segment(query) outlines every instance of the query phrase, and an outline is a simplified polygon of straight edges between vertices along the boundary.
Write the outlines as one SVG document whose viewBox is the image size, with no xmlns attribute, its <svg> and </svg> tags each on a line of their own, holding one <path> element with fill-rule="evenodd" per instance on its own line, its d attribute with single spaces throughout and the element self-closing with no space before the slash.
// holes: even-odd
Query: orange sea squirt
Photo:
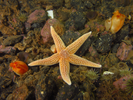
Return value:
<svg viewBox="0 0 133 100">
<path fill-rule="evenodd" d="M 118 9 L 117 11 L 114 12 L 112 18 L 106 20 L 105 23 L 106 30 L 110 30 L 113 34 L 119 31 L 123 25 L 125 20 L 125 17 L 127 17 L 123 14 L 119 13 Z M 110 28 L 109 29 L 109 27 L 110 27 Z"/>
<path fill-rule="evenodd" d="M 10 66 L 13 71 L 18 75 L 22 75 L 26 72 L 28 71 L 28 67 L 24 62 L 20 61 L 16 61 L 11 63 L 10 62 Z"/>
</svg>

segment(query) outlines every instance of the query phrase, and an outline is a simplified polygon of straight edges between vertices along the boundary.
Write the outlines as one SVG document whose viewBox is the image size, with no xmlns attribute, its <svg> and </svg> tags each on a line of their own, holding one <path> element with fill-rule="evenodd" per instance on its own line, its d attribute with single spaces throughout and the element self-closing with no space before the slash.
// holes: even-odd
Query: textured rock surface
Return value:
<svg viewBox="0 0 133 100">
<path fill-rule="evenodd" d="M 14 35 L 16 36 L 11 36 L 6 38 L 3 42 L 3 45 L 7 46 L 11 45 L 9 46 L 14 45 L 19 42 L 23 39 L 23 36 L 19 35 Z"/>
</svg>

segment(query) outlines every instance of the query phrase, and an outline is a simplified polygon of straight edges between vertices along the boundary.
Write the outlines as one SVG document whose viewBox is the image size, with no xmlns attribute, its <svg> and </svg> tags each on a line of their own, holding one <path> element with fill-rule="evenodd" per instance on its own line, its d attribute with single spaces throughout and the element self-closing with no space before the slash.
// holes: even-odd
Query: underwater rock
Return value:
<svg viewBox="0 0 133 100">
<path fill-rule="evenodd" d="M 16 36 L 11 36 L 6 38 L 3 42 L 3 45 L 8 46 L 14 45 L 19 42 L 23 39 L 23 36 L 19 35 L 14 35 Z"/>
<path fill-rule="evenodd" d="M 69 9 L 70 7 L 71 9 L 71 4 L 70 0 L 65 0 L 65 7 Z"/>
<path fill-rule="evenodd" d="M 33 95 L 31 95 L 32 91 L 31 89 L 30 91 L 26 85 L 22 85 L 22 86 L 15 89 L 12 94 L 11 94 L 5 99 L 8 100 L 21 100 L 19 99 L 24 100 L 25 100 L 29 98 L 32 98 L 32 100 L 35 100 L 34 96 Z M 32 96 L 34 97 L 28 97 L 31 96 Z M 16 93 L 16 91 L 17 91 L 17 92 Z"/>
<path fill-rule="evenodd" d="M 93 5 L 91 1 L 85 1 L 84 4 L 87 8 L 93 8 L 94 7 L 94 3 Z"/>
<path fill-rule="evenodd" d="M 28 18 L 27 22 L 25 22 L 26 31 L 27 29 L 28 31 L 31 27 L 31 24 L 36 23 L 40 23 L 44 21 L 46 21 L 47 17 L 47 14 L 45 10 L 41 9 L 40 10 L 36 10 L 29 15 Z M 33 27 L 33 26 L 32 25 L 32 27 Z"/>
<path fill-rule="evenodd" d="M 50 31 L 50 28 L 49 21 L 50 20 L 53 22 L 55 21 L 51 19 L 49 19 L 49 20 L 48 19 L 41 31 L 41 35 L 43 39 L 43 43 L 45 43 L 49 41 L 51 39 L 52 39 Z"/>
<path fill-rule="evenodd" d="M 133 64 L 133 50 L 131 50 L 128 55 L 128 56 L 126 60 L 130 61 L 131 64 Z"/>
<path fill-rule="evenodd" d="M 91 7 L 92 9 L 97 6 L 101 3 L 99 0 L 85 0 L 84 3 L 85 6 L 90 9 Z"/>
<path fill-rule="evenodd" d="M 17 43 L 13 46 L 16 48 L 21 51 L 24 51 L 26 47 L 26 44 L 25 47 L 22 43 L 18 42 L 20 43 Z M 23 42 L 25 42 L 24 39 Z"/>
<path fill-rule="evenodd" d="M 124 25 L 126 26 L 123 26 L 121 30 L 117 32 L 116 36 L 116 40 L 114 41 L 118 42 L 122 42 L 120 41 L 124 40 L 125 37 L 128 36 L 129 32 L 129 25 Z"/>
<path fill-rule="evenodd" d="M 11 86 L 6 87 L 8 88 L 1 89 L 0 94 L 0 100 L 14 100 L 12 99 L 7 99 L 8 95 L 10 95 L 16 87 L 16 85 L 14 84 Z"/>
<path fill-rule="evenodd" d="M 31 25 L 31 29 L 43 27 L 43 23 L 34 23 Z"/>
<path fill-rule="evenodd" d="M 68 30 L 72 27 L 77 30 L 83 29 L 86 21 L 86 19 L 83 14 L 84 13 L 82 13 L 78 11 L 71 13 L 70 18 L 71 19 L 68 19 L 65 23 L 65 28 Z"/>
<path fill-rule="evenodd" d="M 38 82 L 35 88 L 35 94 L 36 100 L 40 100 L 38 99 L 43 100 L 53 100 L 54 95 L 53 97 L 52 93 L 53 95 L 56 90 L 57 92 L 56 88 L 55 83 L 52 76 L 50 75 L 45 75 L 41 73 L 40 72 L 41 76 L 39 78 Z"/>
<path fill-rule="evenodd" d="M 95 46 L 98 51 L 99 52 L 104 53 L 108 52 L 111 48 L 111 45 L 113 40 L 111 35 L 109 34 L 105 34 L 107 35 L 103 35 L 98 38 L 95 44 Z"/>
<path fill-rule="evenodd" d="M 109 53 L 108 55 L 109 61 L 109 65 L 114 65 L 118 63 L 119 61 L 119 59 L 117 58 L 115 53 Z"/>
<path fill-rule="evenodd" d="M 95 20 L 90 20 L 92 21 L 88 21 L 86 25 L 85 23 L 85 28 L 90 28 L 88 29 L 93 32 L 92 33 L 91 35 L 93 36 L 97 36 L 100 32 L 101 34 L 102 35 L 109 34 L 109 32 L 107 31 L 103 31 L 105 30 L 105 26 L 101 24 Z"/>
<path fill-rule="evenodd" d="M 89 20 L 94 20 L 98 15 L 99 14 L 95 11 L 90 11 L 88 12 L 87 12 L 86 16 L 88 19 Z"/>
<path fill-rule="evenodd" d="M 131 45 L 127 45 L 126 43 L 122 42 L 119 47 L 117 51 L 116 56 L 121 60 L 126 60 L 126 58 L 127 58 L 130 51 L 132 50 L 133 46 Z"/>
<path fill-rule="evenodd" d="M 43 10 L 39 9 L 41 10 L 36 10 L 29 15 L 28 18 L 27 23 L 31 23 L 30 24 L 38 22 L 39 23 L 44 22 L 42 21 L 46 21 L 47 15 L 45 11 L 46 10 L 41 9 Z"/>
<path fill-rule="evenodd" d="M 8 23 L 9 23 L 9 28 L 11 28 L 15 33 L 13 33 L 15 36 L 16 34 L 23 34 L 24 33 L 24 26 L 22 22 L 16 18 L 16 16 L 10 19 L 8 16 Z M 11 32 L 10 34 L 12 34 Z M 17 33 L 15 34 L 15 33 Z"/>
<path fill-rule="evenodd" d="M 68 31 L 65 32 L 61 37 L 66 46 L 67 46 L 80 37 L 80 33 L 78 32 L 76 32 L 68 30 Z"/>
<path fill-rule="evenodd" d="M 31 24 L 26 22 L 25 23 L 25 27 L 27 32 L 30 30 L 31 26 Z"/>
<path fill-rule="evenodd" d="M 2 60 L 4 60 L 0 62 L 1 63 L 0 66 L 0 77 L 1 79 L 3 75 L 4 77 L 7 72 L 9 68 L 9 66 L 7 64 L 6 67 L 4 63 L 6 59 L 7 58 L 1 57 L 0 58 Z M 8 74 L 9 74 L 9 73 L 8 72 Z M 10 74 L 10 76 L 11 76 L 11 75 Z"/>
<path fill-rule="evenodd" d="M 107 17 L 108 17 L 108 18 L 112 16 L 112 12 L 114 11 L 114 5 L 113 5 L 108 1 L 110 0 L 103 1 L 105 0 L 103 0 L 100 5 L 100 6 L 95 9 L 98 13 L 99 12 L 102 16 Z"/>
<path fill-rule="evenodd" d="M 132 1 L 130 0 L 115 0 L 115 5 L 118 7 L 124 7 L 129 5 Z"/>
<path fill-rule="evenodd" d="M 76 53 L 77 55 L 81 56 L 85 55 L 84 54 L 88 49 L 91 45 L 93 38 L 94 37 L 91 38 L 89 37 L 78 50 Z"/>
<path fill-rule="evenodd" d="M 64 32 L 64 26 L 56 19 L 48 19 L 45 24 L 41 31 L 41 35 L 43 39 L 43 43 L 45 43 L 49 41 L 50 39 L 51 41 L 52 36 L 51 38 L 50 26 L 53 26 L 55 30 L 57 33 L 57 34 L 62 35 Z"/>
<path fill-rule="evenodd" d="M 16 52 L 16 48 L 15 48 L 11 46 L 3 47 L 1 44 L 0 47 L 0 53 L 3 53 L 10 54 L 8 53 L 13 54 Z"/>
<path fill-rule="evenodd" d="M 36 80 L 35 77 L 32 75 L 28 75 L 24 81 L 24 85 L 25 84 L 28 86 L 35 86 L 37 82 L 37 78 Z M 35 94 L 34 93 L 34 95 L 35 95 Z"/>
<path fill-rule="evenodd" d="M 70 15 L 70 10 L 65 8 L 61 8 L 63 9 L 58 9 L 57 12 L 57 14 L 54 14 L 56 19 L 57 17 L 59 21 L 64 22 L 69 19 Z M 68 0 L 66 0 L 66 1 L 67 1 Z"/>
<path fill-rule="evenodd" d="M 41 2 L 41 0 L 40 1 L 40 3 L 43 3 L 45 5 L 52 5 L 53 7 L 57 7 L 57 8 L 61 6 L 63 6 L 64 2 L 63 0 L 46 0 Z"/>
<path fill-rule="evenodd" d="M 74 21 L 69 18 L 65 23 L 65 28 L 66 30 L 75 31 L 76 30 L 74 25 Z"/>
<path fill-rule="evenodd" d="M 122 77 L 114 82 L 113 81 L 113 85 L 114 85 L 116 89 L 120 89 L 125 90 L 126 88 L 126 82 L 131 78 L 133 78 L 133 76 L 126 76 Z"/>
<path fill-rule="evenodd" d="M 82 13 L 77 11 L 72 13 L 71 12 L 70 19 L 73 20 L 74 20 L 74 25 L 76 29 L 82 29 L 84 27 L 86 20 L 86 19 Z"/>
<path fill-rule="evenodd" d="M 71 0 L 70 2 L 72 7 L 79 11 L 83 12 L 83 11 L 87 10 L 84 3 L 80 0 Z"/>
<path fill-rule="evenodd" d="M 77 96 L 80 92 L 79 87 L 78 89 L 79 86 L 77 84 L 73 83 L 72 85 L 68 85 L 66 84 L 61 87 L 58 92 L 56 98 L 56 100 L 64 100 L 68 99 L 71 100 L 75 98 L 76 96 L 77 98 Z"/>
<path fill-rule="evenodd" d="M 0 89 L 5 88 L 11 84 L 12 83 L 12 79 L 6 76 L 2 76 L 4 77 L 0 77 Z"/>
<path fill-rule="evenodd" d="M 98 53 L 95 47 L 91 45 L 89 48 L 89 53 L 90 51 L 91 56 L 96 57 L 98 56 Z"/>
<path fill-rule="evenodd" d="M 117 49 L 118 49 L 120 44 L 118 43 L 116 44 L 112 47 L 112 53 L 117 53 Z"/>
</svg>

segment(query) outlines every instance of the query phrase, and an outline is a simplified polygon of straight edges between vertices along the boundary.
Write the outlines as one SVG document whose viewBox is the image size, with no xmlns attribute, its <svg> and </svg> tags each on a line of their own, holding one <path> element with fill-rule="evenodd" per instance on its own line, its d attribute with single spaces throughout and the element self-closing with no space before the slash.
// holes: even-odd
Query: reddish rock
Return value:
<svg viewBox="0 0 133 100">
<path fill-rule="evenodd" d="M 45 10 L 35 10 L 35 11 L 31 13 L 28 17 L 28 18 L 27 22 L 31 24 L 35 22 L 39 22 L 37 21 L 41 22 L 45 20 L 46 20 L 46 14 Z"/>
<path fill-rule="evenodd" d="M 37 23 L 35 22 L 40 23 L 46 20 L 47 19 L 47 15 L 45 11 L 46 10 L 35 10 L 35 11 L 31 13 L 28 17 L 27 23 L 26 21 L 25 24 L 26 30 L 29 30 L 31 27 L 32 22 L 33 23 Z"/>
<path fill-rule="evenodd" d="M 63 33 L 64 33 L 64 26 L 56 19 L 48 19 L 45 24 L 41 31 L 41 35 L 43 38 L 43 42 L 45 43 L 49 41 L 52 37 L 51 38 L 50 26 L 53 26 L 55 30 L 59 35 Z"/>
<path fill-rule="evenodd" d="M 13 47 L 12 46 L 4 47 L 1 45 L 0 46 L 0 53 L 7 53 L 7 54 L 13 51 L 15 51 L 17 50 Z"/>
<path fill-rule="evenodd" d="M 127 45 L 126 43 L 122 42 L 117 50 L 116 56 L 121 60 L 126 60 L 126 58 L 127 58 L 130 51 L 132 50 L 133 46 L 131 45 Z"/>
<path fill-rule="evenodd" d="M 27 22 L 25 22 L 25 26 L 26 30 L 29 30 L 31 28 L 31 24 Z"/>
<path fill-rule="evenodd" d="M 122 77 L 114 82 L 113 81 L 113 85 L 114 85 L 116 89 L 122 89 L 122 90 L 126 89 L 126 83 L 129 79 L 133 77 L 133 76 L 126 76 Z"/>
<path fill-rule="evenodd" d="M 93 46 L 91 46 L 89 47 L 89 51 L 91 55 L 91 56 L 96 57 L 98 56 L 98 54 L 96 50 Z"/>
<path fill-rule="evenodd" d="M 97 34 L 95 35 L 99 34 L 96 32 L 103 32 L 105 30 L 105 26 L 101 24 L 96 21 L 91 21 L 87 22 L 87 24 L 85 26 L 85 28 L 90 28 L 92 32 L 92 36 L 93 35 Z M 105 34 L 107 34 L 106 32 Z M 94 34 L 94 32 L 95 32 L 95 33 Z"/>
<path fill-rule="evenodd" d="M 111 34 L 109 31 L 105 31 L 100 34 L 102 35 Z"/>
<path fill-rule="evenodd" d="M 24 85 L 20 87 L 15 89 L 12 94 L 9 95 L 6 100 L 26 100 L 26 99 L 29 94 L 29 93 L 28 89 L 26 85 Z"/>
</svg>

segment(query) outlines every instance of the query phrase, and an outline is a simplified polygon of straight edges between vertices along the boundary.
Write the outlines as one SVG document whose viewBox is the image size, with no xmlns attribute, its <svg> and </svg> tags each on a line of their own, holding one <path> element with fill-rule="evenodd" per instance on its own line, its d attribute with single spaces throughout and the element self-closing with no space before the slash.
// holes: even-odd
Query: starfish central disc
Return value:
<svg viewBox="0 0 133 100">
<path fill-rule="evenodd" d="M 67 59 L 69 54 L 66 50 L 62 50 L 60 53 L 60 57 L 62 57 L 66 59 Z"/>
</svg>

